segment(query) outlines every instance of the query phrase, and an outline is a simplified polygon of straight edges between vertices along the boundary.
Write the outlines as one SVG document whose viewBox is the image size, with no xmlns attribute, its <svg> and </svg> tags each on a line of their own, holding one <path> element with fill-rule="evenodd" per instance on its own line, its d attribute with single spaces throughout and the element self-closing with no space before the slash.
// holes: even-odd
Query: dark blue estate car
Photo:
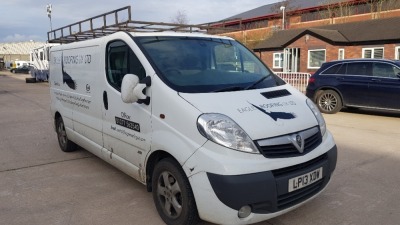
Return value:
<svg viewBox="0 0 400 225">
<path fill-rule="evenodd" d="M 318 71 L 310 77 L 307 88 L 306 95 L 316 103 L 321 112 L 334 114 L 339 111 L 344 107 L 367 108 L 400 111 L 400 61 L 377 59 L 353 59 L 349 60 L 341 60 L 324 63 Z"/>
</svg>

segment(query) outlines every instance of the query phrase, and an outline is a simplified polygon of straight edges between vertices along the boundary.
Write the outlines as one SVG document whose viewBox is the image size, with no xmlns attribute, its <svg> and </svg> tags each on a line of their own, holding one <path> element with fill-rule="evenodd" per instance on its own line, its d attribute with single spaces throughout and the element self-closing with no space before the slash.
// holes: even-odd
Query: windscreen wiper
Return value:
<svg viewBox="0 0 400 225">
<path fill-rule="evenodd" d="M 267 78 L 271 76 L 269 75 L 271 74 L 267 75 L 261 78 L 252 84 L 244 88 L 244 90 L 248 90 L 255 87 L 257 85 L 263 81 Z"/>
<path fill-rule="evenodd" d="M 246 90 L 242 87 L 238 86 L 231 86 L 227 87 L 219 89 L 212 91 L 210 92 L 224 92 L 233 91 Z"/>
</svg>

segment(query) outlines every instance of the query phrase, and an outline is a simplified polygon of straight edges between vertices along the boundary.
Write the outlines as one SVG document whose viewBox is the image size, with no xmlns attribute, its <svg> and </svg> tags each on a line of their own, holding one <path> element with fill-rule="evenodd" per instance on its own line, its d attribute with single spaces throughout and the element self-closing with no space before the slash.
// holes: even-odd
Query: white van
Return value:
<svg viewBox="0 0 400 225">
<path fill-rule="evenodd" d="M 101 38 L 57 46 L 51 48 L 50 74 L 51 110 L 61 149 L 66 152 L 74 150 L 77 144 L 113 165 L 145 185 L 152 192 L 157 210 L 166 224 L 196 224 L 199 218 L 218 224 L 250 224 L 271 218 L 292 210 L 315 197 L 326 187 L 336 166 L 337 150 L 334 140 L 316 106 L 308 98 L 273 74 L 252 52 L 231 38 L 201 34 L 162 32 L 135 33 L 117 32 Z"/>
</svg>

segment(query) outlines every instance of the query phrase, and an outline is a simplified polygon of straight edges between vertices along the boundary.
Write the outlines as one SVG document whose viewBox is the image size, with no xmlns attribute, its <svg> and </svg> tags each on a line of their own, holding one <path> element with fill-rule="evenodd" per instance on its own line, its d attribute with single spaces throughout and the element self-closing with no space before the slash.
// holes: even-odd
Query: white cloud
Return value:
<svg viewBox="0 0 400 225">
<path fill-rule="evenodd" d="M 2 39 L 1 41 L 6 42 L 20 42 L 22 41 L 39 40 L 43 39 L 40 36 L 36 35 L 29 35 L 13 34 L 14 35 L 9 35 Z"/>
</svg>

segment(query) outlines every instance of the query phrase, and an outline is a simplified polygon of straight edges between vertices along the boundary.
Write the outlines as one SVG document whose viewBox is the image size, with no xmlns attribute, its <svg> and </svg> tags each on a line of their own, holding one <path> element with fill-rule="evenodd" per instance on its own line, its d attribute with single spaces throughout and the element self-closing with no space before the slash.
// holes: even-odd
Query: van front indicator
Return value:
<svg viewBox="0 0 400 225">
<path fill-rule="evenodd" d="M 205 138 L 228 148 L 249 153 L 260 153 L 254 143 L 243 129 L 230 118 L 221 114 L 211 113 L 209 114 L 203 114 L 198 118 L 197 125 L 199 131 Z"/>
</svg>

